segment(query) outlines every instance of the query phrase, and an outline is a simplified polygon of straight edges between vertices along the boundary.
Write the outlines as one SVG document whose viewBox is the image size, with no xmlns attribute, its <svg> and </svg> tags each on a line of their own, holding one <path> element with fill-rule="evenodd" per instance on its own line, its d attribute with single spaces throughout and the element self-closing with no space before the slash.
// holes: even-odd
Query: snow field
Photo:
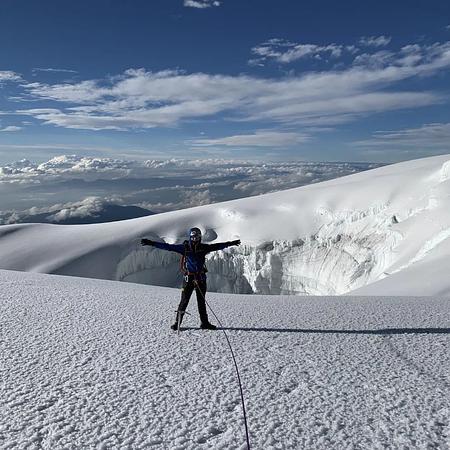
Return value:
<svg viewBox="0 0 450 450">
<path fill-rule="evenodd" d="M 0 448 L 5 449 L 245 449 L 245 440 L 239 394 L 232 361 L 222 332 L 199 331 L 195 299 L 191 300 L 185 326 L 189 329 L 177 335 L 169 329 L 179 298 L 179 290 L 107 281 L 0 271 L 1 364 L 0 395 Z M 311 297 L 208 294 L 207 298 L 228 330 L 240 367 L 247 405 L 251 440 L 254 449 L 365 449 L 450 448 L 450 300 L 443 298 Z"/>
</svg>

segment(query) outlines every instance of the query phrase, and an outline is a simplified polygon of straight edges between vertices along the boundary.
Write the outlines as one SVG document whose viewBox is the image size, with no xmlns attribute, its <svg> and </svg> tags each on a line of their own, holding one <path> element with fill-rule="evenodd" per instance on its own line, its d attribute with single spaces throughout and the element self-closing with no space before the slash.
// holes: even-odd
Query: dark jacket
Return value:
<svg viewBox="0 0 450 450">
<path fill-rule="evenodd" d="M 185 256 L 184 266 L 183 269 L 190 273 L 198 273 L 205 272 L 205 258 L 208 253 L 215 251 L 222 250 L 234 244 L 231 242 L 226 242 L 211 244 L 200 243 L 196 244 L 185 240 L 183 244 L 172 244 L 157 242 L 153 242 L 153 246 L 160 249 L 175 252 Z"/>
</svg>

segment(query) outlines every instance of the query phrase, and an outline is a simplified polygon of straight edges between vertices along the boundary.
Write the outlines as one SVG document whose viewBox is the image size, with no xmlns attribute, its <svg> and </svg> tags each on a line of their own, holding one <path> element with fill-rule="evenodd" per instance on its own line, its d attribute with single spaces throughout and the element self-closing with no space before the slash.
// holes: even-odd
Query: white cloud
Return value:
<svg viewBox="0 0 450 450">
<path fill-rule="evenodd" d="M 182 208 L 189 208 L 197 206 L 205 205 L 213 203 L 208 189 L 203 190 L 199 190 L 185 191 L 183 193 Z"/>
<path fill-rule="evenodd" d="M 405 147 L 411 149 L 420 149 L 425 152 L 429 149 L 437 149 L 450 151 L 450 123 L 433 123 L 427 124 L 420 127 L 390 131 L 378 131 L 374 133 L 371 139 L 358 141 L 354 142 L 353 145 L 360 147 L 382 148 L 384 149 L 401 148 Z"/>
<path fill-rule="evenodd" d="M 366 47 L 382 47 L 386 46 L 391 42 L 392 38 L 389 36 L 380 35 L 382 36 L 371 36 L 363 37 L 358 40 L 359 44 Z"/>
<path fill-rule="evenodd" d="M 378 112 L 385 111 L 419 107 L 439 103 L 439 97 L 432 93 L 399 92 L 395 93 L 382 92 L 358 94 L 353 92 L 345 97 L 343 96 L 306 100 L 302 103 L 290 103 L 286 105 L 274 105 L 270 109 L 258 111 L 246 120 L 275 120 L 284 123 L 301 123 L 305 125 L 313 124 L 320 125 L 334 125 L 353 121 L 359 117 Z"/>
<path fill-rule="evenodd" d="M 395 53 L 386 50 L 382 50 L 371 54 L 365 53 L 358 55 L 354 58 L 353 64 L 356 65 L 367 67 L 375 69 L 385 67 L 391 63 L 395 63 L 396 57 Z"/>
<path fill-rule="evenodd" d="M 104 158 L 81 157 L 76 155 L 64 155 L 55 157 L 48 161 L 37 166 L 37 170 L 43 171 L 49 173 L 68 171 L 73 172 L 99 172 L 117 170 L 128 170 L 130 166 L 130 162 L 116 159 Z"/>
<path fill-rule="evenodd" d="M 0 85 L 2 82 L 15 81 L 17 82 L 22 80 L 21 76 L 15 72 L 11 71 L 0 71 Z"/>
<path fill-rule="evenodd" d="M 245 180 L 235 183 L 234 190 L 242 192 L 244 196 L 257 195 L 264 193 L 278 191 L 282 189 L 288 189 L 319 182 L 347 175 L 372 168 L 377 167 L 377 164 L 365 164 L 361 165 L 349 163 L 297 163 L 287 163 L 275 164 L 269 165 L 264 171 L 259 167 Z"/>
<path fill-rule="evenodd" d="M 133 168 L 135 164 L 135 162 L 109 158 L 88 157 L 73 155 L 61 155 L 39 164 L 33 163 L 26 159 L 21 160 L 11 164 L 0 167 L 0 176 L 12 176 L 21 178 L 30 177 L 61 176 L 68 176 L 73 177 L 77 175 L 83 176 L 92 174 L 98 177 L 105 173 L 107 177 L 122 176 L 127 176 Z"/>
<path fill-rule="evenodd" d="M 137 158 L 141 160 L 149 157 L 149 150 L 144 147 L 135 149 L 127 147 L 113 146 L 85 145 L 81 143 L 75 144 L 58 143 L 50 144 L 43 143 L 29 144 L 0 144 L 0 156 L 10 155 L 12 153 L 27 155 L 30 157 L 39 158 L 41 154 L 47 157 L 50 155 L 59 155 L 66 152 L 71 153 L 88 154 L 92 156 L 107 157 L 119 157 L 129 159 Z M 165 150 L 155 149 L 150 151 L 152 155 L 159 155 L 163 156 L 167 154 Z"/>
<path fill-rule="evenodd" d="M 213 139 L 200 139 L 192 141 L 191 144 L 195 146 L 222 146 L 245 147 L 285 147 L 303 143 L 308 141 L 311 139 L 309 135 L 300 133 L 290 132 L 281 132 L 261 130 L 251 134 L 237 135 Z"/>
<path fill-rule="evenodd" d="M 80 202 L 75 202 L 62 205 L 54 205 L 51 210 L 55 212 L 47 217 L 48 220 L 54 222 L 61 222 L 73 219 L 87 218 L 95 216 L 103 210 L 105 206 L 109 205 L 111 202 L 99 197 L 92 196 L 94 197 L 88 197 Z"/>
<path fill-rule="evenodd" d="M 66 221 L 100 217 L 104 211 L 106 207 L 113 205 L 121 205 L 121 199 L 115 196 L 105 198 L 97 196 L 90 196 L 80 201 L 60 203 L 43 207 L 33 207 L 20 211 L 0 211 L 0 223 L 7 224 L 20 223 L 26 221 L 35 221 L 36 217 L 40 216 L 41 220 L 46 222 L 57 223 Z"/>
<path fill-rule="evenodd" d="M 199 9 L 203 9 L 212 7 L 216 7 L 220 6 L 221 2 L 216 0 L 184 0 L 184 6 L 186 7 L 190 7 Z"/>
<path fill-rule="evenodd" d="M 387 111 L 435 104 L 446 100 L 446 96 L 435 92 L 407 92 L 395 89 L 397 84 L 409 78 L 431 76 L 450 67 L 450 42 L 428 46 L 413 45 L 404 47 L 397 53 L 379 52 L 367 57 L 361 55 L 355 58 L 355 64 L 344 69 L 293 75 L 282 78 L 260 78 L 244 75 L 233 76 L 198 73 L 188 74 L 178 71 L 147 72 L 143 69 L 131 69 L 116 77 L 106 80 L 89 80 L 59 84 L 33 83 L 23 84 L 29 99 L 50 100 L 53 108 L 44 107 L 18 110 L 17 114 L 30 115 L 48 124 L 69 128 L 97 130 L 111 129 L 120 130 L 175 126 L 186 120 L 216 117 L 220 114 L 228 120 L 243 121 L 255 121 L 264 120 L 272 124 L 277 123 L 303 125 L 330 125 L 353 121 L 362 116 Z"/>
<path fill-rule="evenodd" d="M 338 58 L 347 47 L 341 45 L 335 44 L 322 45 L 293 43 L 292 42 L 280 39 L 272 39 L 251 49 L 251 51 L 257 57 L 248 61 L 252 65 L 261 65 L 267 60 L 271 59 L 281 63 L 289 63 L 306 57 L 319 59 L 326 58 Z"/>
<path fill-rule="evenodd" d="M 23 127 L 15 126 L 6 126 L 6 127 L 2 129 L 0 127 L 0 132 L 15 132 L 19 131 L 23 129 Z"/>
<path fill-rule="evenodd" d="M 78 73 L 76 70 L 60 68 L 34 68 L 33 67 L 32 72 L 40 72 L 59 73 Z"/>
<path fill-rule="evenodd" d="M 322 45 L 306 43 L 294 43 L 283 39 L 275 38 L 254 47 L 251 50 L 255 57 L 249 60 L 249 65 L 263 65 L 267 60 L 272 60 L 282 64 L 285 64 L 302 59 L 309 58 L 313 58 L 317 60 L 334 60 L 346 53 L 352 56 L 360 51 L 356 45 L 345 45 L 333 43 Z M 365 47 L 382 47 L 388 45 L 392 38 L 385 36 L 371 36 L 361 38 L 358 43 Z"/>
<path fill-rule="evenodd" d="M 28 83 L 24 86 L 30 94 L 45 99 L 55 100 L 67 102 L 89 104 L 89 103 L 100 99 L 109 93 L 109 90 L 101 87 L 98 81 L 94 80 L 88 80 L 75 83 L 54 84 L 52 85 L 38 82 Z"/>
</svg>

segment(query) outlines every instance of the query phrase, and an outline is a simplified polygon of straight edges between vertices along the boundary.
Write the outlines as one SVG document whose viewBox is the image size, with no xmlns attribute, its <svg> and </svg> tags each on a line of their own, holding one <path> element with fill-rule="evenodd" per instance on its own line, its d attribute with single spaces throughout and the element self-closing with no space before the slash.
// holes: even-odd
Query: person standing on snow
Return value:
<svg viewBox="0 0 450 450">
<path fill-rule="evenodd" d="M 215 330 L 217 327 L 209 322 L 207 313 L 205 296 L 207 288 L 205 258 L 208 253 L 215 251 L 222 250 L 230 246 L 240 245 L 240 240 L 211 244 L 205 244 L 201 242 L 202 235 L 200 228 L 191 228 L 189 232 L 189 241 L 185 240 L 182 244 L 170 244 L 157 242 L 147 239 L 141 239 L 142 246 L 149 245 L 164 250 L 172 251 L 182 255 L 181 267 L 184 274 L 183 286 L 181 296 L 181 300 L 177 312 L 175 323 L 171 326 L 172 330 L 178 330 L 181 323 L 194 288 L 196 293 L 198 309 L 200 317 L 202 329 L 206 329 Z"/>
</svg>

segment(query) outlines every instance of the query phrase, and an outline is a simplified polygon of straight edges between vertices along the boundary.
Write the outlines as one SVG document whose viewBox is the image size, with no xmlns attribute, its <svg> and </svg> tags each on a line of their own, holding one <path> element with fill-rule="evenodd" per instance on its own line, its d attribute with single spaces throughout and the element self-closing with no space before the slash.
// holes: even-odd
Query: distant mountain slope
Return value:
<svg viewBox="0 0 450 450">
<path fill-rule="evenodd" d="M 385 287 L 379 291 L 388 295 L 390 291 L 384 279 L 394 276 L 400 281 L 395 286 L 396 295 L 410 291 L 410 280 L 422 285 L 421 295 L 450 292 L 450 251 L 448 244 L 450 233 L 450 154 L 396 164 L 321 183 L 264 195 L 182 210 L 121 222 L 80 226 L 16 225 L 0 227 L 0 268 L 131 281 L 177 287 L 179 279 L 179 255 L 139 246 L 140 237 L 176 242 L 185 239 L 187 229 L 196 225 L 203 230 L 207 242 L 228 240 L 240 237 L 242 246 L 213 254 L 209 261 L 209 285 L 212 290 L 239 293 L 304 294 L 327 295 L 343 294 L 381 281 Z M 427 273 L 439 273 L 430 284 L 425 284 Z"/>
<path fill-rule="evenodd" d="M 195 301 L 190 307 L 193 314 L 184 319 L 187 329 L 178 335 L 169 329 L 179 297 L 177 290 L 135 284 L 0 271 L 0 310 L 2 338 L 2 379 L 0 385 L 0 442 L 3 449 L 131 449 L 236 450 L 245 448 L 244 426 L 237 382 L 223 332 L 199 331 Z M 227 330 L 238 359 L 247 407 L 252 449 L 379 449 L 383 448 L 446 449 L 449 437 L 448 390 L 450 382 L 449 321 L 450 303 L 444 298 L 406 298 L 261 296 L 209 294 L 210 301 Z"/>
<path fill-rule="evenodd" d="M 151 211 L 137 206 L 125 206 L 113 204 L 104 204 L 101 208 L 96 210 L 88 215 L 76 214 L 71 214 L 70 211 L 62 210 L 24 216 L 20 218 L 20 223 L 48 223 L 64 225 L 89 224 L 112 222 L 116 221 L 125 220 L 149 216 L 155 214 Z"/>
</svg>

